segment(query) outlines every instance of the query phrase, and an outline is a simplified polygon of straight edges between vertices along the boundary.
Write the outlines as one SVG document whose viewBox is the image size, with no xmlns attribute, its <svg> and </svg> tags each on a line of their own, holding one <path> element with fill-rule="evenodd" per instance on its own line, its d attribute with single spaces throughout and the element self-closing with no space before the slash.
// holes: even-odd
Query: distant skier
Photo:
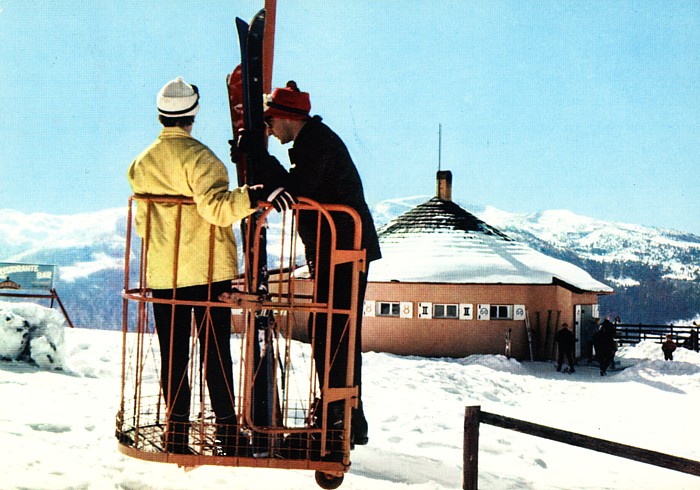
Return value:
<svg viewBox="0 0 700 490">
<path fill-rule="evenodd" d="M 603 323 L 598 331 L 593 335 L 593 344 L 600 367 L 600 375 L 605 376 L 610 365 L 611 365 L 614 354 L 617 348 L 615 339 L 614 338 L 614 331 L 612 323 L 606 319 Z"/>
<path fill-rule="evenodd" d="M 556 370 L 559 372 L 562 368 L 564 358 L 566 355 L 567 362 L 569 367 L 568 372 L 573 373 L 575 372 L 574 363 L 574 354 L 576 338 L 573 332 L 568 328 L 568 324 L 564 323 L 561 329 L 557 331 L 553 338 L 558 347 L 557 366 Z"/>
<path fill-rule="evenodd" d="M 616 324 L 610 321 L 606 318 L 602 323 L 600 327 L 604 334 L 613 340 L 612 345 L 612 350 L 610 353 L 610 367 L 615 370 L 615 357 L 617 349 L 617 342 L 614 340 L 617 334 Z"/>
<path fill-rule="evenodd" d="M 673 353 L 676 349 L 676 345 L 672 338 L 672 334 L 666 334 L 665 340 L 662 344 L 661 348 L 663 352 L 664 356 L 664 360 L 669 361 L 673 361 Z"/>
<path fill-rule="evenodd" d="M 689 335 L 683 342 L 681 346 L 687 349 L 691 350 L 698 351 L 698 336 L 697 325 L 694 321 L 694 325 L 696 325 L 696 329 L 691 330 Z"/>
</svg>

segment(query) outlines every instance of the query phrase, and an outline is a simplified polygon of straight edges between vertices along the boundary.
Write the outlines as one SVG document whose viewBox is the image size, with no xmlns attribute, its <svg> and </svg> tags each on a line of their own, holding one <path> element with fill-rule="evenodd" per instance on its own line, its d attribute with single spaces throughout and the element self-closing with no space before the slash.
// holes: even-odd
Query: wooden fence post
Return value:
<svg viewBox="0 0 700 490">
<path fill-rule="evenodd" d="M 478 486 L 478 462 L 479 440 L 480 406 L 468 406 L 465 408 L 464 431 L 463 460 L 463 489 L 468 490 L 477 490 Z"/>
</svg>

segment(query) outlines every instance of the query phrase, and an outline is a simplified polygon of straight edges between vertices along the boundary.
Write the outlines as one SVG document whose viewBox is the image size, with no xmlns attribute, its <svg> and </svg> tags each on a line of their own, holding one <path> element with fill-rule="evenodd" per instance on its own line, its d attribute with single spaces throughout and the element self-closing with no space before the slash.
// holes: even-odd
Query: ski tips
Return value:
<svg viewBox="0 0 700 490">
<path fill-rule="evenodd" d="M 255 14 L 250 23 L 246 21 L 239 17 L 235 19 L 237 27 L 242 28 L 248 29 L 249 25 L 255 22 L 264 22 L 266 17 L 266 9 L 263 8 Z"/>
<path fill-rule="evenodd" d="M 264 23 L 266 19 L 266 10 L 263 8 L 254 16 L 250 23 L 252 24 L 257 22 L 261 22 Z"/>
</svg>

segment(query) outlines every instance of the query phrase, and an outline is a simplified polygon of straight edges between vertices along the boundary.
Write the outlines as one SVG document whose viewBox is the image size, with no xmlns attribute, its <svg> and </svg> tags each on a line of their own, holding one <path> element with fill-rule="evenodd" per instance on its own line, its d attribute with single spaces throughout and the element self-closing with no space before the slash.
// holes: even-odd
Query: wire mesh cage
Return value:
<svg viewBox="0 0 700 490">
<path fill-rule="evenodd" d="M 120 451 L 132 457 L 190 467 L 206 464 L 316 470 L 316 481 L 324 488 L 337 488 L 350 465 L 350 430 L 352 409 L 357 405 L 358 389 L 354 377 L 358 307 L 357 279 L 364 267 L 359 216 L 350 207 L 322 205 L 305 199 L 285 213 L 273 213 L 269 206 L 262 209 L 257 219 L 248 221 L 242 230 L 244 273 L 232 281 L 214 282 L 220 229 L 212 225 L 199 259 L 209 268 L 207 283 L 199 286 L 196 294 L 176 283 L 187 257 L 181 242 L 189 238 L 186 217 L 195 205 L 190 199 L 158 196 L 133 196 L 129 202 L 125 272 L 121 396 L 115 431 Z M 155 260 L 154 248 L 171 247 L 173 287 L 166 291 L 149 286 L 149 260 Z M 173 219 L 172 243 L 158 243 L 163 207 Z"/>
</svg>

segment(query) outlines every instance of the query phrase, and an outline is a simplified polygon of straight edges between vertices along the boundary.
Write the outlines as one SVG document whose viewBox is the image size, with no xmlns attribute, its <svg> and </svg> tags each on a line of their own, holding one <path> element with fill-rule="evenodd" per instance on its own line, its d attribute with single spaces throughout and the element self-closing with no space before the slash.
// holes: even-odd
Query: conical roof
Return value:
<svg viewBox="0 0 700 490">
<path fill-rule="evenodd" d="M 435 197 L 397 217 L 379 231 L 380 237 L 387 239 L 392 236 L 402 236 L 407 233 L 412 234 L 422 231 L 432 231 L 439 234 L 445 230 L 452 231 L 476 232 L 499 237 L 507 241 L 511 241 L 508 237 L 497 229 L 485 223 L 453 202 Z"/>
<path fill-rule="evenodd" d="M 582 290 L 600 292 L 613 292 L 610 287 L 594 279 L 584 270 L 570 263 L 547 256 L 511 239 L 504 233 L 482 221 L 453 202 L 435 197 L 399 216 L 379 230 L 379 237 L 383 258 L 371 264 L 369 280 L 379 282 L 399 281 L 406 282 L 509 284 L 550 284 L 561 281 Z"/>
</svg>

